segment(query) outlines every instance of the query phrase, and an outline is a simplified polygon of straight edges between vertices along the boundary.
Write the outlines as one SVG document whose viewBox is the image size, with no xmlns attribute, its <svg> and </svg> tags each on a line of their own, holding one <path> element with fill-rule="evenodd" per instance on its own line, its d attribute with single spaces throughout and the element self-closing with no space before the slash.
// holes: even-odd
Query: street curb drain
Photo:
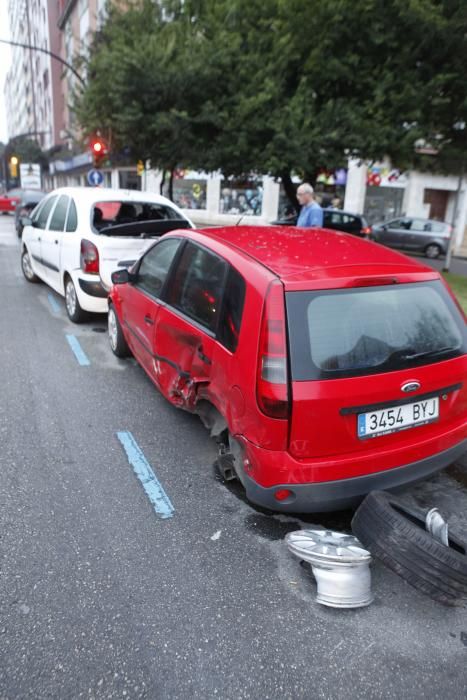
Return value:
<svg viewBox="0 0 467 700">
<path fill-rule="evenodd" d="M 285 540 L 291 553 L 310 564 L 317 584 L 317 591 L 316 602 L 326 606 L 337 608 L 352 608 L 368 606 L 374 600 L 371 591 L 371 573 L 369 567 L 371 556 L 356 537 L 329 530 L 299 530 L 287 534 Z"/>
</svg>

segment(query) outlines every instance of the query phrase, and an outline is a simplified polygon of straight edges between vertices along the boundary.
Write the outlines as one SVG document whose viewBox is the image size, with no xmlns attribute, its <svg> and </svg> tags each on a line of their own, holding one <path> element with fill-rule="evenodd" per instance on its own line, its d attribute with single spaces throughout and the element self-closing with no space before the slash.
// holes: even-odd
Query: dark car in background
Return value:
<svg viewBox="0 0 467 700">
<path fill-rule="evenodd" d="M 323 227 L 326 228 L 346 232 L 364 238 L 369 238 L 372 230 L 364 216 L 343 211 L 336 209 L 323 209 Z M 296 226 L 298 217 L 296 214 L 292 216 L 272 222 L 275 225 L 281 225 Z"/>
<path fill-rule="evenodd" d="M 452 229 L 450 224 L 436 220 L 405 216 L 385 222 L 373 224 L 371 238 L 375 241 L 392 248 L 397 248 L 409 251 L 422 253 L 430 259 L 434 259 L 447 252 Z"/>
<path fill-rule="evenodd" d="M 22 217 L 30 217 L 33 210 L 42 199 L 46 196 L 45 192 L 38 190 L 27 189 L 23 190 L 19 190 L 19 200 L 17 203 L 15 210 L 15 226 L 18 237 L 21 237 L 23 229 Z"/>
</svg>

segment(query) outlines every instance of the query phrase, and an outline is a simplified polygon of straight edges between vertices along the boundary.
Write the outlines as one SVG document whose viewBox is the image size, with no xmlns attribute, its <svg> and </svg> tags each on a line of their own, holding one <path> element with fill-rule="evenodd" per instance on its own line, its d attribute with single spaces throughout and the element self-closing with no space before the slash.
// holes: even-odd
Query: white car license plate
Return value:
<svg viewBox="0 0 467 700">
<path fill-rule="evenodd" d="M 380 410 L 359 414 L 357 425 L 358 437 L 361 439 L 383 435 L 413 427 L 423 425 L 435 421 L 439 416 L 439 397 L 433 397 L 433 398 Z"/>
</svg>

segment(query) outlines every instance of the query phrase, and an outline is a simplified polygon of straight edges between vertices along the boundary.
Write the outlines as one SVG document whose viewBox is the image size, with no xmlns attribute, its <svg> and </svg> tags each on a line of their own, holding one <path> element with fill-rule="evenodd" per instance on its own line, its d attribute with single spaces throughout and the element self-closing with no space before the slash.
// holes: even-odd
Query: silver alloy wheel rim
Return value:
<svg viewBox="0 0 467 700">
<path fill-rule="evenodd" d="M 440 251 L 439 250 L 438 246 L 434 245 L 431 245 L 427 247 L 426 252 L 427 257 L 431 259 L 436 259 L 434 258 L 438 257 Z"/>
<path fill-rule="evenodd" d="M 70 316 L 74 316 L 76 309 L 76 305 L 77 301 L 76 297 L 76 293 L 72 280 L 68 280 L 66 287 L 66 304 L 67 310 Z"/>
<path fill-rule="evenodd" d="M 117 332 L 118 334 L 117 328 L 115 312 L 110 308 L 108 315 L 108 325 L 109 339 L 112 350 L 115 350 L 117 345 Z"/>
<path fill-rule="evenodd" d="M 28 279 L 32 279 L 34 275 L 31 264 L 28 252 L 24 252 L 22 258 L 23 269 L 24 273 L 27 278 Z"/>
<path fill-rule="evenodd" d="M 300 559 L 307 562 L 311 565 L 313 574 L 317 584 L 316 602 L 326 606 L 337 608 L 355 608 L 369 605 L 374 600 L 371 591 L 371 575 L 369 567 L 371 560 L 371 555 L 354 536 L 327 530 L 310 530 L 291 531 L 286 537 L 286 543 L 290 551 Z"/>
</svg>

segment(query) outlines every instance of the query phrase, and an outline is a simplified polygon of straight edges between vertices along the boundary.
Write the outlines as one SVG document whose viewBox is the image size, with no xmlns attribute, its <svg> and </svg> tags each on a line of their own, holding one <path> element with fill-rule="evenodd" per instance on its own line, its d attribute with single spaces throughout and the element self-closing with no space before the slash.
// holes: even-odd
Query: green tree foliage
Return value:
<svg viewBox="0 0 467 700">
<path fill-rule="evenodd" d="M 47 157 L 36 141 L 26 137 L 16 137 L 11 139 L 5 147 L 5 155 L 8 161 L 13 155 L 19 158 L 19 162 L 30 163 L 37 163 L 44 167 L 46 167 L 48 163 Z"/>
<path fill-rule="evenodd" d="M 150 158 L 154 166 L 170 170 L 177 166 L 192 166 L 239 176 L 253 171 L 282 177 L 293 198 L 290 178 L 292 171 L 312 180 L 318 169 L 344 165 L 349 155 L 371 160 L 389 156 L 398 167 L 409 167 L 424 160 L 414 152 L 414 143 L 421 138 L 441 148 L 435 165 L 453 170 L 454 157 L 465 152 L 467 109 L 464 68 L 467 63 L 467 4 L 462 0 L 263 0 L 260 4 L 245 0 L 172 0 L 157 2 L 144 0 L 125 12 L 112 10 L 109 21 L 95 43 L 89 66 L 88 85 L 78 101 L 78 115 L 86 131 L 107 131 L 116 147 L 128 146 L 136 158 Z"/>
<path fill-rule="evenodd" d="M 166 18 L 159 4 L 147 0 L 125 11 L 113 9 L 103 30 L 96 38 L 88 68 L 88 86 L 82 93 L 77 95 L 77 114 L 87 136 L 100 132 L 108 141 L 113 152 L 129 148 L 134 159 L 151 160 L 152 166 L 164 170 L 172 170 L 178 165 L 186 165 L 197 160 L 198 143 L 194 142 L 191 124 L 198 113 L 204 98 L 198 87 L 198 76 L 202 68 L 199 55 L 191 52 L 192 44 L 187 38 L 192 30 L 183 17 L 176 20 Z"/>
</svg>

